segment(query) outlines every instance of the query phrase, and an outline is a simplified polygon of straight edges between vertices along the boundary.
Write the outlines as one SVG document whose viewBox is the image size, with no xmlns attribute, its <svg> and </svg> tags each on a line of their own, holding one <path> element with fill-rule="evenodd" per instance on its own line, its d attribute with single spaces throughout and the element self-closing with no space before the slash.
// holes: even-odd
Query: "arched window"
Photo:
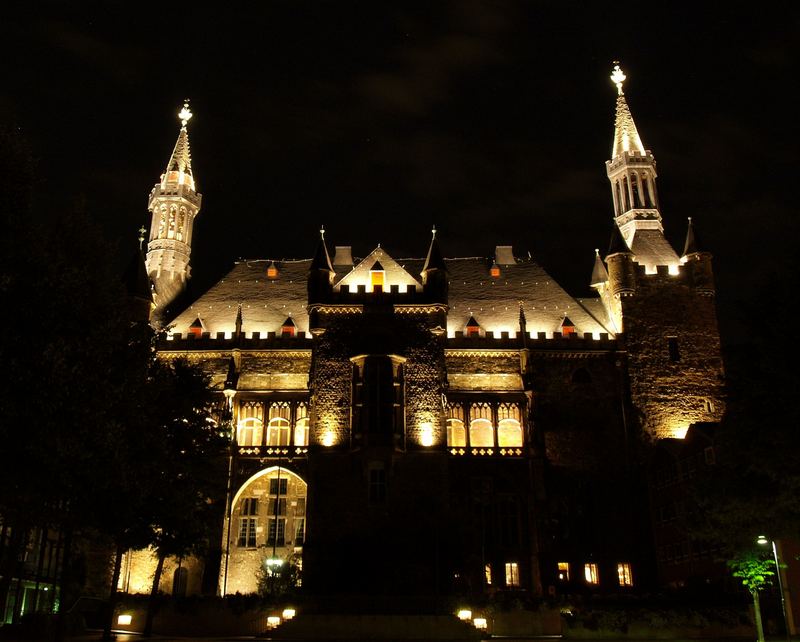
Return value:
<svg viewBox="0 0 800 642">
<path fill-rule="evenodd" d="M 471 447 L 494 447 L 494 429 L 491 421 L 487 419 L 476 419 L 471 421 L 469 435 Z"/>
<path fill-rule="evenodd" d="M 175 237 L 176 230 L 177 214 L 177 210 L 175 207 L 171 207 L 169 214 L 168 225 L 167 238 L 171 239 Z"/>
<path fill-rule="evenodd" d="M 520 406 L 515 403 L 503 403 L 498 406 L 497 414 L 498 416 L 498 445 L 501 447 L 521 447 L 523 444 L 523 434 L 521 420 Z"/>
<path fill-rule="evenodd" d="M 451 418 L 447 420 L 446 432 L 447 430 L 447 443 L 448 447 L 466 447 L 466 433 L 463 420 Z"/>
<path fill-rule="evenodd" d="M 470 408 L 470 417 L 469 438 L 470 446 L 475 447 L 494 447 L 494 426 L 492 420 L 493 419 L 491 406 L 487 403 L 481 403 L 479 404 L 472 404 Z"/>
<path fill-rule="evenodd" d="M 633 173 L 631 176 L 631 189 L 633 196 L 633 201 L 634 207 L 642 207 L 643 205 L 641 196 L 639 190 L 639 182 L 637 174 Z"/>
<path fill-rule="evenodd" d="M 257 446 L 261 445 L 262 440 L 263 422 L 259 419 L 254 417 L 251 417 L 240 420 L 237 429 L 237 446 Z"/>
<path fill-rule="evenodd" d="M 515 419 L 501 419 L 498 424 L 498 445 L 501 447 L 522 447 L 523 441 L 522 427 L 519 421 Z"/>
<path fill-rule="evenodd" d="M 623 177 L 623 183 L 624 207 L 622 211 L 625 212 L 631 209 L 630 196 L 628 185 L 628 181 L 627 177 Z"/>
<path fill-rule="evenodd" d="M 162 206 L 160 215 L 159 220 L 159 226 L 158 231 L 157 238 L 161 239 L 166 237 L 167 213 L 166 208 Z"/>
<path fill-rule="evenodd" d="M 278 417 L 270 420 L 267 427 L 267 446 L 285 446 L 289 445 L 290 424 L 288 420 L 283 418 Z"/>
<path fill-rule="evenodd" d="M 184 231 L 186 219 L 186 212 L 185 208 L 181 208 L 178 220 L 176 236 L 176 240 L 182 241 L 184 237 Z"/>
</svg>

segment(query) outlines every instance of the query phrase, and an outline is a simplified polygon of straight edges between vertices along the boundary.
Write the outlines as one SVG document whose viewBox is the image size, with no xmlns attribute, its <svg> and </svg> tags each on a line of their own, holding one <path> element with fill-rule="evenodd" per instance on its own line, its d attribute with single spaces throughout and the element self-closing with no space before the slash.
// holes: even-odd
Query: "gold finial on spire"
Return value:
<svg viewBox="0 0 800 642">
<path fill-rule="evenodd" d="M 435 238 L 436 232 L 436 228 L 435 223 L 432 227 L 432 234 Z"/>
<path fill-rule="evenodd" d="M 614 61 L 614 66 L 613 71 L 610 77 L 612 81 L 616 86 L 618 91 L 618 95 L 623 95 L 623 84 L 626 79 L 626 76 L 621 69 L 619 65 L 618 61 Z"/>
<path fill-rule="evenodd" d="M 138 230 L 139 234 L 138 238 L 139 242 L 140 250 L 142 247 L 145 239 L 145 235 L 147 231 L 143 224 Z"/>
<path fill-rule="evenodd" d="M 178 117 L 181 121 L 182 128 L 185 128 L 188 122 L 192 118 L 193 114 L 189 108 L 189 99 L 185 99 L 182 110 L 178 113 Z"/>
</svg>

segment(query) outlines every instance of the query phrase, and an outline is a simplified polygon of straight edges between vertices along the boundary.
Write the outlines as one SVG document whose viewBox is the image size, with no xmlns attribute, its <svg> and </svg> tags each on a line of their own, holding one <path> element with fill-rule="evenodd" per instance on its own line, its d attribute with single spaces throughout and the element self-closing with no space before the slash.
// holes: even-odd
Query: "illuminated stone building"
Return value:
<svg viewBox="0 0 800 642">
<path fill-rule="evenodd" d="M 606 164 L 615 216 L 609 251 L 596 256 L 591 282 L 597 297 L 573 298 L 533 258 L 515 256 L 511 246 L 498 246 L 490 257 L 446 258 L 435 232 L 418 258 L 399 257 L 380 245 L 360 259 L 344 244 L 330 253 L 323 233 L 312 258 L 242 260 L 206 293 L 177 313 L 169 308 L 188 277 L 193 220 L 201 207 L 192 172 L 185 110 L 177 146 L 150 198 L 151 226 L 146 265 L 155 286 L 156 317 L 172 328 L 160 351 L 161 359 L 184 358 L 203 366 L 230 407 L 234 427 L 229 505 L 222 517 L 219 560 L 206 561 L 205 572 L 222 593 L 255 591 L 258 567 L 294 556 L 302 561 L 304 587 L 314 594 L 440 595 L 464 592 L 618 590 L 655 583 L 655 557 L 649 525 L 642 445 L 649 438 L 682 438 L 691 423 L 720 419 L 722 365 L 715 312 L 711 256 L 696 242 L 691 224 L 681 256 L 664 238 L 653 154 L 644 147 L 622 91 L 623 74 L 617 67 L 612 77 L 618 88 L 612 157 Z M 130 578 L 146 578 L 144 555 L 129 559 L 128 588 L 145 589 Z"/>
</svg>

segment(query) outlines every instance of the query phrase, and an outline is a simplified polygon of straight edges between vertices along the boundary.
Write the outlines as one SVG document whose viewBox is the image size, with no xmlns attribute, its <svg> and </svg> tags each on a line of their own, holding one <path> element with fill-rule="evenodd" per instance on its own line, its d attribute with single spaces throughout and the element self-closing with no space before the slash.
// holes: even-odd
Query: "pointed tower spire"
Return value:
<svg viewBox="0 0 800 642">
<path fill-rule="evenodd" d="M 682 256 L 685 257 L 689 255 L 698 253 L 700 251 L 692 220 L 692 217 L 688 217 L 688 223 L 686 239 Z"/>
<path fill-rule="evenodd" d="M 595 249 L 595 259 L 590 282 L 591 287 L 599 287 L 608 282 L 608 273 L 599 253 L 599 249 Z"/>
<path fill-rule="evenodd" d="M 146 262 L 147 271 L 154 284 L 155 296 L 154 324 L 161 325 L 166 321 L 167 307 L 183 292 L 191 272 L 190 261 L 193 222 L 200 209 L 202 197 L 196 190 L 192 168 L 187 125 L 192 116 L 187 100 L 178 114 L 181 125 L 176 143 L 163 174 L 150 193 L 148 208 L 152 215 Z"/>
<path fill-rule="evenodd" d="M 324 226 L 321 226 L 320 233 L 320 240 L 315 253 L 310 269 L 320 269 L 327 270 L 330 272 L 334 272 L 325 242 L 324 235 L 325 231 Z"/>
<path fill-rule="evenodd" d="M 425 273 L 431 270 L 446 270 L 446 268 L 436 235 L 436 227 L 433 225 L 432 232 L 432 236 L 428 251 L 422 271 L 423 279 L 425 278 Z"/>
<path fill-rule="evenodd" d="M 620 229 L 626 244 L 635 254 L 637 262 L 654 271 L 657 265 L 678 266 L 678 256 L 663 236 L 663 228 L 656 187 L 656 162 L 651 151 L 645 149 L 631 114 L 622 86 L 627 77 L 616 62 L 610 78 L 617 88 L 615 124 L 611 159 L 606 162 L 607 175 L 611 185 L 616 224 Z"/>
<path fill-rule="evenodd" d="M 430 300 L 436 300 L 442 303 L 447 303 L 449 287 L 447 272 L 447 268 L 436 235 L 436 227 L 433 225 L 431 240 L 426 258 L 421 273 L 421 278 L 424 290 Z"/>
<path fill-rule="evenodd" d="M 627 78 L 620 68 L 619 64 L 615 64 L 611 77 L 617 88 L 618 94 L 616 105 L 615 128 L 612 150 L 612 159 L 618 157 L 624 152 L 635 152 L 644 156 L 646 152 L 626 100 L 623 90 L 623 83 Z"/>
</svg>

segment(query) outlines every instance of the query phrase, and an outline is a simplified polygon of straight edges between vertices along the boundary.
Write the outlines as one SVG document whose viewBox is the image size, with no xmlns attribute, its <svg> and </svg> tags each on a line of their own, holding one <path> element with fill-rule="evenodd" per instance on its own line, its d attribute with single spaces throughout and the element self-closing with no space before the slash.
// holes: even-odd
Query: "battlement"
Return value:
<svg viewBox="0 0 800 642">
<path fill-rule="evenodd" d="M 606 333 L 600 333 L 598 337 L 591 333 L 576 334 L 578 333 L 563 334 L 555 331 L 550 337 L 547 332 L 529 332 L 526 343 L 529 349 L 540 350 L 572 350 L 601 351 L 618 349 L 619 342 L 616 337 L 611 337 Z M 454 337 L 447 338 L 447 349 L 521 349 L 523 338 L 518 332 L 516 337 L 511 337 L 509 332 L 502 332 L 496 333 L 489 331 L 482 335 L 474 335 L 468 336 L 461 332 L 456 332 Z"/>
<path fill-rule="evenodd" d="M 442 297 L 425 291 L 413 284 L 408 285 L 403 292 L 400 285 L 394 284 L 385 289 L 377 287 L 373 290 L 368 291 L 366 284 L 359 284 L 354 287 L 343 283 L 338 289 L 326 293 L 313 302 L 313 304 L 343 304 L 347 305 L 362 304 L 382 305 L 401 304 L 432 304 L 436 303 L 443 304 Z"/>
<path fill-rule="evenodd" d="M 199 350 L 210 349 L 215 350 L 238 349 L 269 349 L 280 350 L 311 349 L 312 339 L 310 333 L 299 332 L 294 336 L 269 331 L 264 337 L 260 332 L 253 332 L 249 335 L 232 336 L 224 332 L 210 333 L 206 332 L 198 336 L 191 333 L 186 334 L 174 333 L 161 342 L 158 347 L 163 350 Z"/>
</svg>

